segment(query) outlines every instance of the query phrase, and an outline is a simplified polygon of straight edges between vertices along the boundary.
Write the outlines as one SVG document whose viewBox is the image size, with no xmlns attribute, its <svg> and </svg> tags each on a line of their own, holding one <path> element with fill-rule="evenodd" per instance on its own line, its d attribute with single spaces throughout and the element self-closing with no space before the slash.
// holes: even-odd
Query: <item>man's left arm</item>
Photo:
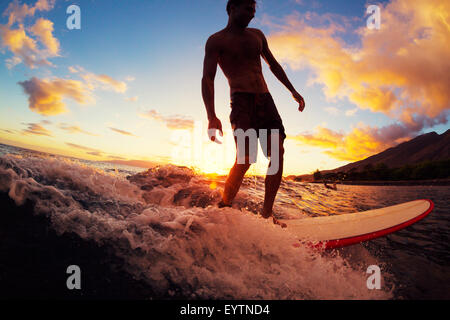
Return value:
<svg viewBox="0 0 450 320">
<path fill-rule="evenodd" d="M 303 111 L 305 104 L 303 97 L 297 92 L 289 80 L 284 70 L 275 58 L 271 52 L 269 48 L 267 40 L 264 34 L 260 30 L 256 30 L 260 35 L 263 42 L 262 56 L 265 61 L 269 65 L 270 69 L 280 82 L 284 84 L 288 90 L 292 93 L 293 98 L 299 103 L 299 111 Z"/>
</svg>

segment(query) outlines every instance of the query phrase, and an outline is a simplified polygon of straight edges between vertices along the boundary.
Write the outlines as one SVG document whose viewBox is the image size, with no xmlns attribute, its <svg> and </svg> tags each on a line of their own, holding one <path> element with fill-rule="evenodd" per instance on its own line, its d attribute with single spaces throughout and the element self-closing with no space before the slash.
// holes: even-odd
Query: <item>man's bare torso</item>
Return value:
<svg viewBox="0 0 450 320">
<path fill-rule="evenodd" d="M 246 28 L 244 32 L 240 34 L 232 33 L 224 29 L 214 34 L 211 38 L 214 42 L 214 46 L 219 51 L 218 63 L 228 80 L 231 94 L 235 92 L 241 92 L 264 93 L 268 92 L 268 88 L 262 73 L 261 59 L 261 55 L 263 47 L 263 40 L 258 29 Z"/>
</svg>

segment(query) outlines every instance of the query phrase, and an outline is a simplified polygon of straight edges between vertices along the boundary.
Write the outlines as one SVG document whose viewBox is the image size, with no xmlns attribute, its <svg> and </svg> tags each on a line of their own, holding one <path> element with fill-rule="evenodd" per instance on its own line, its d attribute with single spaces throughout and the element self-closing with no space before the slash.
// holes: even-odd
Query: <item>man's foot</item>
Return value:
<svg viewBox="0 0 450 320">
<path fill-rule="evenodd" d="M 274 224 L 279 225 L 283 228 L 286 228 L 287 226 L 286 224 L 279 221 L 272 215 L 266 216 L 262 215 L 263 218 L 267 219 L 271 217 L 272 217 L 273 221 Z"/>
<path fill-rule="evenodd" d="M 225 204 L 222 199 L 218 204 L 218 205 L 219 208 L 230 207 L 231 209 L 232 205 L 230 204 Z"/>
<path fill-rule="evenodd" d="M 279 221 L 274 217 L 272 217 L 273 219 L 273 223 L 279 225 L 283 228 L 286 228 L 287 226 L 286 224 Z"/>
</svg>

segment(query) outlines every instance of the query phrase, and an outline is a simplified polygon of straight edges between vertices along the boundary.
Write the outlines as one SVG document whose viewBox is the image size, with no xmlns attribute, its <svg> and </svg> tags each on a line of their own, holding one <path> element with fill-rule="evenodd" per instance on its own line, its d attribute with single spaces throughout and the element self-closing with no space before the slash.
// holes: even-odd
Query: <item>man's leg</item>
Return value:
<svg viewBox="0 0 450 320">
<path fill-rule="evenodd" d="M 278 161 L 279 167 L 278 171 L 274 174 L 267 174 L 265 180 L 265 196 L 263 210 L 262 215 L 264 218 L 268 218 L 272 216 L 274 223 L 279 224 L 283 227 L 287 227 L 285 224 L 281 224 L 273 217 L 273 213 L 272 211 L 275 198 L 282 180 L 283 167 L 284 153 L 283 140 L 280 136 L 278 154 L 279 158 Z M 271 158 L 269 165 L 269 169 L 272 165 L 272 156 L 270 153 L 271 148 L 270 143 L 271 139 L 268 139 L 268 151 Z M 276 161 L 276 159 L 273 160 Z"/>
<path fill-rule="evenodd" d="M 235 197 L 242 183 L 245 174 L 248 170 L 252 163 L 256 161 L 257 145 L 258 143 L 256 131 L 253 129 L 248 129 L 244 131 L 243 129 L 237 129 L 235 125 L 233 125 L 235 145 L 236 145 L 236 160 L 227 178 L 221 203 L 219 203 L 219 207 L 227 206 L 231 206 L 231 203 Z M 246 129 L 249 125 L 245 122 L 246 118 L 240 119 L 242 123 L 239 124 Z"/>
<path fill-rule="evenodd" d="M 248 162 L 245 164 L 238 164 L 236 161 L 229 174 L 226 181 L 223 195 L 222 200 L 222 205 L 230 206 L 238 191 L 241 185 L 244 176 L 250 166 Z"/>
</svg>

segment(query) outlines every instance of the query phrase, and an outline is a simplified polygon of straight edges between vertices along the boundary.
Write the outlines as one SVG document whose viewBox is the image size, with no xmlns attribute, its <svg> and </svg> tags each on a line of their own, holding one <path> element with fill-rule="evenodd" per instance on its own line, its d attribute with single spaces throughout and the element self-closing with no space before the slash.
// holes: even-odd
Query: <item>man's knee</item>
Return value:
<svg viewBox="0 0 450 320">
<path fill-rule="evenodd" d="M 279 145 L 278 149 L 274 150 L 273 152 L 273 156 L 277 156 L 279 160 L 284 158 L 284 154 L 285 150 L 282 141 Z M 272 150 L 270 147 L 267 151 L 267 157 L 272 157 Z"/>
<path fill-rule="evenodd" d="M 280 158 L 283 158 L 285 150 L 283 144 L 281 143 L 279 147 L 279 152 Z"/>
</svg>

